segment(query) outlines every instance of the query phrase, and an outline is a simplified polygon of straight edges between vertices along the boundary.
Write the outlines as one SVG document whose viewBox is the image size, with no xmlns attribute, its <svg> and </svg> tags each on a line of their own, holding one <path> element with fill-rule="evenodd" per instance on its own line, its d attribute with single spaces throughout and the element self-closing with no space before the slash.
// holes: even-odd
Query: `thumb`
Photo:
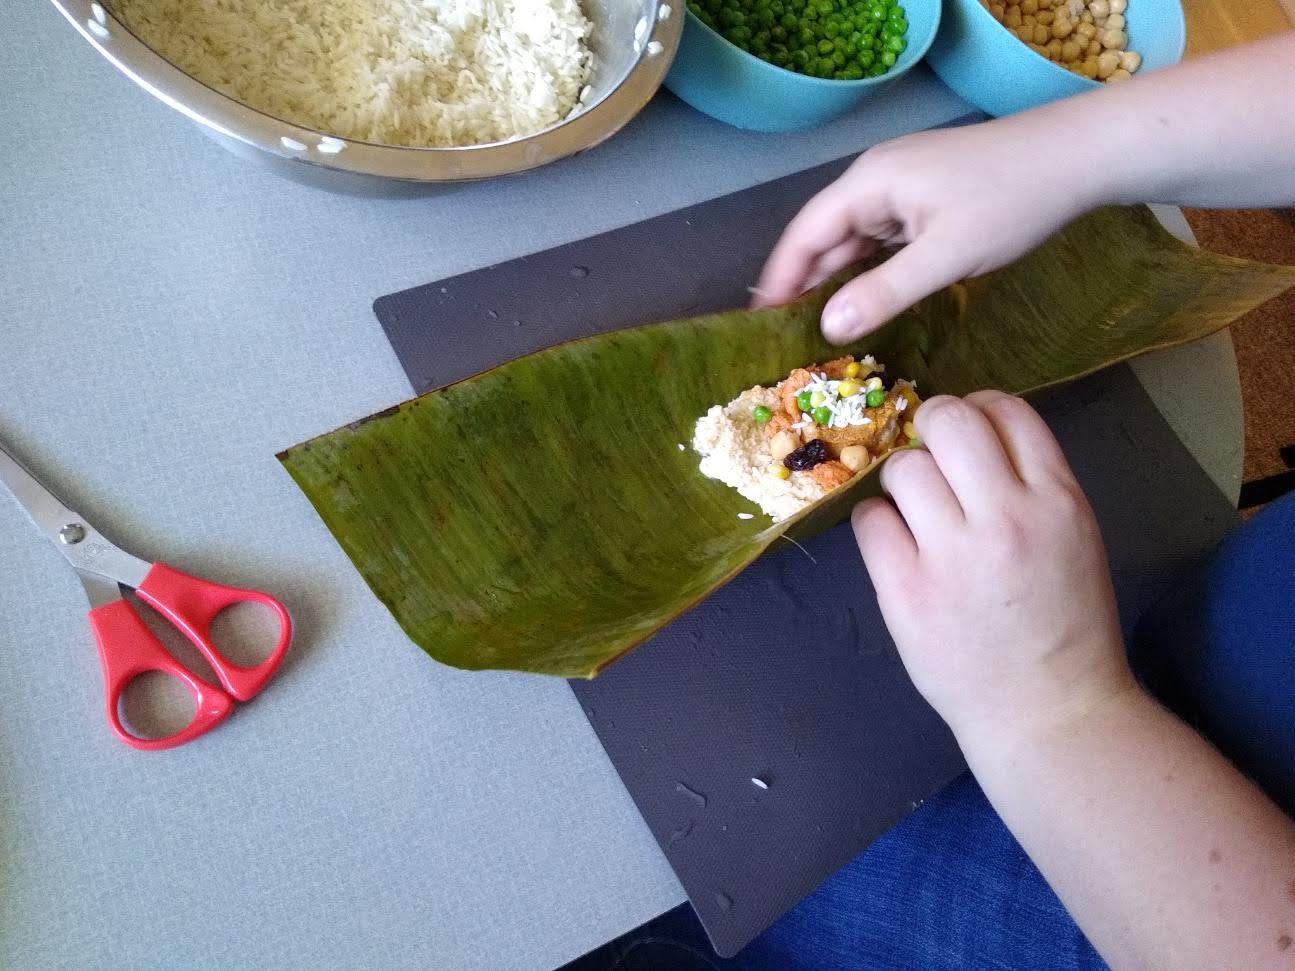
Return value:
<svg viewBox="0 0 1295 971">
<path fill-rule="evenodd" d="M 966 245 L 929 236 L 923 236 L 899 250 L 879 266 L 859 276 L 843 287 L 830 299 L 824 309 L 821 324 L 825 338 L 837 344 L 845 344 L 875 330 L 926 296 L 964 277 L 969 267 L 960 252 Z"/>
</svg>

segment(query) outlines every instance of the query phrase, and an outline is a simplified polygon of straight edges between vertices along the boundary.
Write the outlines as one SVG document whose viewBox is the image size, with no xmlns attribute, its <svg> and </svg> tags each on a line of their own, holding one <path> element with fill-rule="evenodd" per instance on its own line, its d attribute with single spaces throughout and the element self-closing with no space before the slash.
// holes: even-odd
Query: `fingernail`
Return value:
<svg viewBox="0 0 1295 971">
<path fill-rule="evenodd" d="M 826 307 L 821 322 L 823 333 L 829 340 L 838 341 L 848 340 L 859 322 L 859 317 L 855 308 L 848 302 L 830 304 Z"/>
</svg>

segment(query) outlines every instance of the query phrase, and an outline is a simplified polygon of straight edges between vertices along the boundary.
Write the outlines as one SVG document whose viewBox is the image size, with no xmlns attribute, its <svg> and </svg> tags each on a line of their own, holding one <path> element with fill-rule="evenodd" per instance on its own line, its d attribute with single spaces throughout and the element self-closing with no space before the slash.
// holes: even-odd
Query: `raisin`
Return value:
<svg viewBox="0 0 1295 971">
<path fill-rule="evenodd" d="M 784 464 L 790 471 L 802 471 L 810 469 L 828 460 L 830 457 L 826 443 L 818 439 L 809 442 L 787 455 L 784 459 Z"/>
</svg>

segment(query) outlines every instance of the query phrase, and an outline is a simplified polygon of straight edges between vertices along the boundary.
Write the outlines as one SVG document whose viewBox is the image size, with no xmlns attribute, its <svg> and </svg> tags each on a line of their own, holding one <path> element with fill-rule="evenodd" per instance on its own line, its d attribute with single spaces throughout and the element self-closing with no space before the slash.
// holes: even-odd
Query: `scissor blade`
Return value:
<svg viewBox="0 0 1295 971">
<path fill-rule="evenodd" d="M 77 513 L 66 506 L 0 444 L 0 479 L 10 490 L 33 520 L 56 546 L 70 565 L 80 573 L 101 577 L 137 588 L 152 565 L 123 551 L 106 539 Z"/>
<path fill-rule="evenodd" d="M 30 473 L 0 443 L 0 482 L 4 483 L 38 526 L 53 538 L 65 524 L 80 521 L 80 517 L 66 506 Z"/>
</svg>

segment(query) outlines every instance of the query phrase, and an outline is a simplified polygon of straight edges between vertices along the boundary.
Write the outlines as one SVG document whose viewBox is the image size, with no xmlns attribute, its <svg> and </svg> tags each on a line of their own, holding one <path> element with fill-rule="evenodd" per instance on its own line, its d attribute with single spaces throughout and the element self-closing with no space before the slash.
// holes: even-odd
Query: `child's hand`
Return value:
<svg viewBox="0 0 1295 971">
<path fill-rule="evenodd" d="M 878 327 L 930 293 L 960 279 L 990 271 L 1019 257 L 1098 200 L 1097 172 L 1088 171 L 1065 158 L 1050 159 L 1047 153 L 1064 154 L 1070 142 L 1045 130 L 1043 139 L 1034 137 L 1034 129 L 1012 119 L 960 128 L 919 133 L 885 143 L 866 152 L 835 182 L 809 201 L 788 227 L 766 263 L 759 282 L 757 306 L 786 303 L 833 274 L 888 244 L 908 244 L 882 265 L 850 282 L 827 303 L 822 320 L 823 333 L 832 341 L 844 344 Z"/>
<path fill-rule="evenodd" d="M 914 422 L 928 451 L 905 451 L 891 456 L 880 473 L 883 486 L 894 502 L 876 498 L 858 505 L 853 516 L 854 529 L 886 621 L 915 685 L 951 726 L 964 746 L 1050 729 L 1081 716 L 1135 685 L 1125 660 L 1109 574 L 1097 523 L 1056 441 L 1040 417 L 1023 400 L 998 392 L 977 392 L 964 400 L 938 396 L 922 404 Z"/>
</svg>

